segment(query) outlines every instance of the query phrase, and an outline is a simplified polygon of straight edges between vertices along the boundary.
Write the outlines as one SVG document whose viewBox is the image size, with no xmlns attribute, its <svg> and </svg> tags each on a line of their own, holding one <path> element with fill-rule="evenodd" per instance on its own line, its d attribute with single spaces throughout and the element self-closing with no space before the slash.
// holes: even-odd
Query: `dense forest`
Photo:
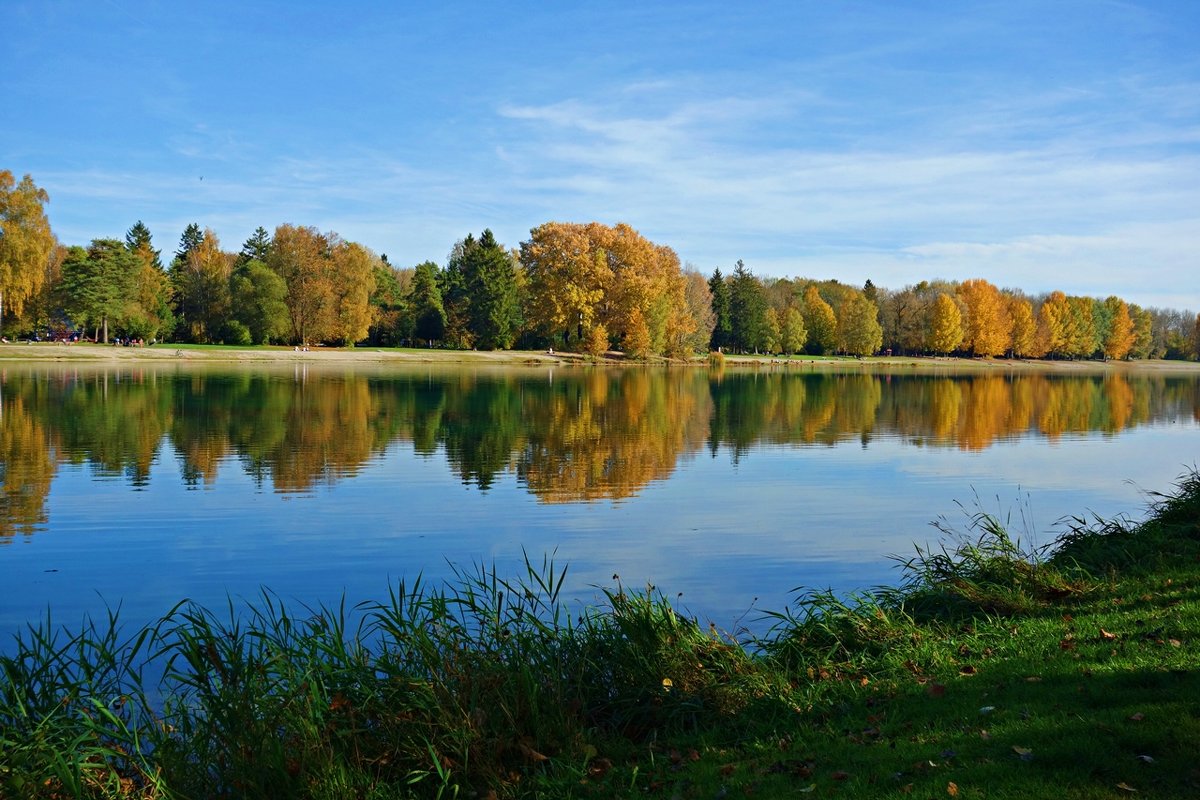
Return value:
<svg viewBox="0 0 1200 800">
<path fill-rule="evenodd" d="M 309 227 L 281 224 L 271 232 L 260 226 L 236 253 L 225 249 L 214 231 L 189 224 L 166 263 L 147 226 L 138 220 L 121 238 L 97 238 L 85 246 L 59 243 L 43 210 L 49 196 L 27 175 L 18 183 L 11 172 L 0 170 L 0 330 L 6 339 L 83 337 L 98 341 L 415 346 L 466 349 L 563 349 L 597 355 L 616 349 L 633 358 L 685 357 L 708 350 L 762 353 L 937 355 L 1127 359 L 1200 357 L 1200 316 L 1190 311 L 1140 307 L 1113 295 L 1103 299 L 1053 292 L 1036 297 L 982 280 L 930 280 L 898 289 L 807 278 L 761 278 L 739 261 L 726 276 L 718 267 L 708 276 L 681 262 L 672 248 L 649 241 L 630 226 L 549 222 L 536 227 L 516 249 L 503 246 L 488 229 L 454 243 L 445 264 L 394 265 L 367 247 Z"/>
</svg>

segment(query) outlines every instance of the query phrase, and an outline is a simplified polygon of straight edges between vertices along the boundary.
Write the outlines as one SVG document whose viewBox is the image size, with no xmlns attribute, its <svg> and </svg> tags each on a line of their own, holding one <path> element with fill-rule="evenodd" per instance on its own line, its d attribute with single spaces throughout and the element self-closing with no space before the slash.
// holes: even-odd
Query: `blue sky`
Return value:
<svg viewBox="0 0 1200 800">
<path fill-rule="evenodd" d="M 1083 1 L 905 2 L 483 3 L 12 2 L 0 5 L 1 168 L 29 174 L 51 194 L 50 222 L 66 244 L 122 234 L 142 218 L 168 254 L 189 222 L 212 228 L 232 251 L 259 225 L 308 224 L 361 242 L 400 265 L 444 259 L 456 240 L 489 226 L 509 246 L 546 220 L 627 222 L 706 273 L 741 259 L 759 275 L 827 277 L 899 288 L 922 279 L 984 277 L 1002 286 L 1100 296 L 1115 293 L 1136 303 L 1200 309 L 1200 3 Z"/>
</svg>

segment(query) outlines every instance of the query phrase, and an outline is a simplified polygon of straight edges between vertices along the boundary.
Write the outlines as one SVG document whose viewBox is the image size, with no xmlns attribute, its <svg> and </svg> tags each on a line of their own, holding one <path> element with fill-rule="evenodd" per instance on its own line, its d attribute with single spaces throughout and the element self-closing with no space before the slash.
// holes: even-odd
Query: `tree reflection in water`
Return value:
<svg viewBox="0 0 1200 800">
<path fill-rule="evenodd" d="M 335 372 L 181 371 L 175 368 L 85 369 L 72 365 L 5 369 L 0 404 L 0 543 L 45 525 L 45 502 L 59 464 L 84 465 L 99 477 L 120 477 L 136 487 L 148 484 L 157 458 L 178 458 L 184 482 L 195 487 L 215 485 L 220 469 L 239 469 L 275 492 L 302 492 L 350 478 L 391 447 L 408 445 L 418 456 L 443 457 L 464 484 L 485 491 L 509 474 L 541 501 L 551 503 L 623 499 L 672 474 L 681 458 L 727 449 L 736 461 L 757 445 L 826 446 L 885 437 L 920 446 L 979 451 L 999 441 L 1029 436 L 1110 435 L 1155 421 L 1200 418 L 1200 383 L 1195 377 L 1112 372 L 1100 375 L 940 375 L 772 370 L 708 372 L 692 369 L 416 370 L 369 373 Z"/>
</svg>

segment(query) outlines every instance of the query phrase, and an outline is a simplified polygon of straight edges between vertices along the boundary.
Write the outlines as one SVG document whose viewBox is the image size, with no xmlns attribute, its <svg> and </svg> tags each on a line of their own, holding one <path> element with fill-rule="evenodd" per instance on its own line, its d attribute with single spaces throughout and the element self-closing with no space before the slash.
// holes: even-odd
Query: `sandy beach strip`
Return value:
<svg viewBox="0 0 1200 800">
<path fill-rule="evenodd" d="M 539 351 L 468 351 L 434 348 L 353 347 L 349 348 L 315 347 L 305 350 L 288 347 L 214 347 L 164 344 L 142 347 L 74 343 L 0 343 L 0 362 L 53 361 L 105 363 L 156 362 L 230 364 L 289 364 L 293 363 L 346 364 L 439 364 L 539 366 L 596 364 L 583 354 Z M 1091 372 L 1124 371 L 1173 373 L 1180 372 L 1200 372 L 1200 362 L 1155 360 L 1121 361 L 956 358 L 948 357 L 790 358 L 728 355 L 726 366 L 781 369 L 829 369 L 840 370 L 864 368 L 1008 371 Z M 685 362 L 660 359 L 648 363 L 705 366 L 704 356 Z M 609 365 L 629 364 L 616 352 L 600 362 Z"/>
</svg>

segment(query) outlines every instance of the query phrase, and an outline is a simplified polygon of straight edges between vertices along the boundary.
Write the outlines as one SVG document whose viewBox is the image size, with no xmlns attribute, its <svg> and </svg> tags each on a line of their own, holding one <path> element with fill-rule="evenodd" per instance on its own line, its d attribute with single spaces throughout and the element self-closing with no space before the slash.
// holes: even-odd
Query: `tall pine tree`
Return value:
<svg viewBox="0 0 1200 800">
<path fill-rule="evenodd" d="M 740 259 L 735 266 L 730 286 L 730 310 L 733 344 L 737 349 L 748 352 L 757 350 L 765 345 L 766 324 L 765 317 L 767 305 L 765 294 L 761 283 L 743 263 Z"/>
<path fill-rule="evenodd" d="M 237 258 L 237 266 L 240 266 L 251 260 L 256 260 L 265 264 L 267 260 L 271 242 L 270 234 L 260 225 L 249 238 L 245 241 Z"/>
<path fill-rule="evenodd" d="M 710 348 L 714 350 L 722 350 L 729 347 L 732 343 L 732 326 L 730 306 L 730 293 L 728 284 L 720 269 L 716 268 L 708 281 L 708 285 L 712 298 L 711 304 L 715 322 L 710 341 Z"/>
<path fill-rule="evenodd" d="M 198 223 L 191 223 L 185 229 L 181 236 L 179 245 L 172 260 L 169 272 L 175 322 L 175 334 L 178 339 L 187 340 L 191 338 L 191 325 L 202 314 L 204 310 L 195 306 L 193 297 L 189 290 L 190 276 L 188 268 L 189 255 L 203 243 L 204 234 Z"/>
<path fill-rule="evenodd" d="M 490 229 L 484 229 L 475 248 L 468 254 L 464 262 L 464 272 L 470 297 L 469 326 L 475 338 L 475 345 L 482 349 L 506 349 L 511 347 L 519 327 L 520 314 L 518 304 L 515 266 L 511 256 L 495 239 Z"/>
<path fill-rule="evenodd" d="M 446 317 L 439 285 L 437 265 L 432 262 L 423 262 L 416 267 L 413 277 L 409 303 L 414 317 L 414 336 L 431 345 L 433 341 L 440 341 L 446 333 Z"/>
</svg>

